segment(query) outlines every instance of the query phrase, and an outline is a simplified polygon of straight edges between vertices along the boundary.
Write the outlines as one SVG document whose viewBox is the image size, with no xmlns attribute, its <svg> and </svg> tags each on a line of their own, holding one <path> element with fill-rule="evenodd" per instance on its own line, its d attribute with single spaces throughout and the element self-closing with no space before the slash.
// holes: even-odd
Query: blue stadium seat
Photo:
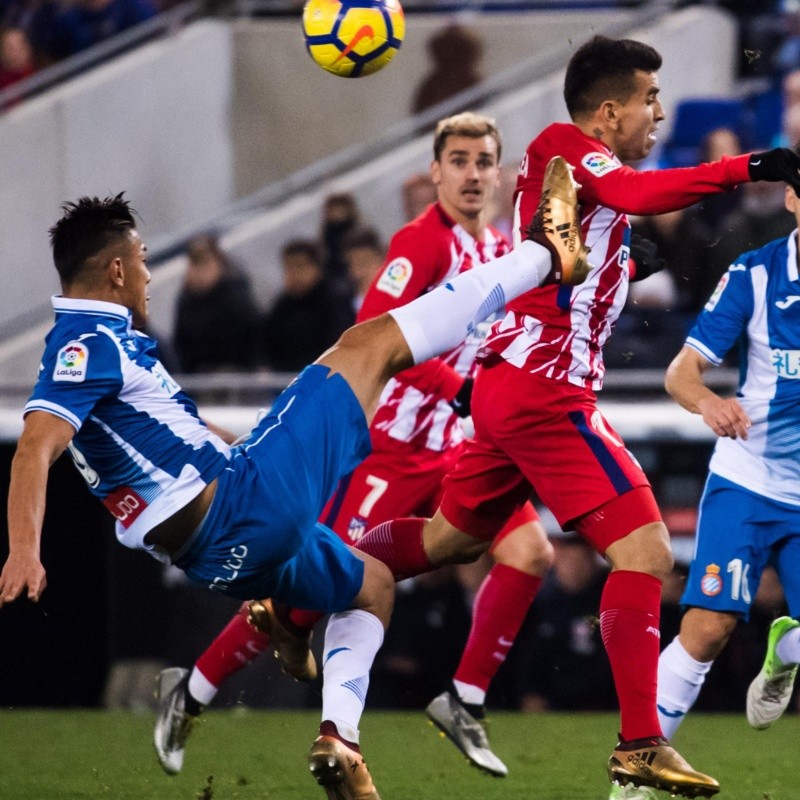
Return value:
<svg viewBox="0 0 800 800">
<path fill-rule="evenodd" d="M 697 98 L 681 102 L 677 107 L 675 120 L 670 137 L 665 143 L 659 159 L 660 167 L 682 167 L 697 164 L 700 160 L 700 146 L 704 137 L 711 131 L 721 127 L 730 128 L 745 140 L 749 139 L 747 127 L 746 102 L 741 99 Z"/>
</svg>

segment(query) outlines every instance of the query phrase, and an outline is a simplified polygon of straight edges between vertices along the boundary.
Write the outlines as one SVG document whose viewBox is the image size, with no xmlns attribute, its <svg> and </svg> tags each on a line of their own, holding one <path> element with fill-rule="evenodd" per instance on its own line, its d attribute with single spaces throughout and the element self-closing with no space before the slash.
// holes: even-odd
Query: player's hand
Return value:
<svg viewBox="0 0 800 800">
<path fill-rule="evenodd" d="M 630 257 L 635 265 L 635 272 L 632 282 L 638 282 L 664 269 L 666 262 L 663 258 L 658 258 L 657 245 L 650 240 L 637 234 L 632 234 L 630 244 Z"/>
<path fill-rule="evenodd" d="M 735 398 L 722 398 L 715 395 L 697 402 L 698 408 L 705 423 L 717 435 L 722 437 L 747 439 L 751 421 L 739 403 Z"/>
<path fill-rule="evenodd" d="M 748 163 L 748 172 L 752 181 L 788 182 L 793 188 L 796 195 L 800 197 L 800 155 L 792 148 L 776 148 L 768 151 L 752 153 Z"/>
<path fill-rule="evenodd" d="M 18 554 L 11 552 L 0 574 L 0 607 L 15 600 L 27 589 L 27 598 L 37 603 L 46 586 L 46 576 L 45 571 L 38 557 L 32 555 Z"/>
<path fill-rule="evenodd" d="M 474 385 L 474 380 L 467 377 L 456 395 L 450 403 L 456 415 L 463 419 L 471 415 L 471 398 Z"/>
</svg>

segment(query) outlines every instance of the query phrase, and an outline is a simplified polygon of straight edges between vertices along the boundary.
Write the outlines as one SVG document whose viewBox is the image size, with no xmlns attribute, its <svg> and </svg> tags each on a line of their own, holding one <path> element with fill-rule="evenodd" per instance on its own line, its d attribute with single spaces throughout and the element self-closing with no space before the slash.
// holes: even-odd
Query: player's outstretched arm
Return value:
<svg viewBox="0 0 800 800">
<path fill-rule="evenodd" d="M 668 367 L 665 380 L 665 389 L 678 403 L 691 412 L 701 415 L 705 423 L 718 436 L 747 439 L 747 433 L 751 425 L 751 421 L 735 397 L 723 398 L 712 391 L 704 384 L 703 375 L 711 365 L 698 351 L 691 347 L 685 345 Z"/>
<path fill-rule="evenodd" d="M 47 412 L 34 410 L 27 416 L 12 464 L 8 503 L 9 556 L 0 575 L 0 606 L 14 600 L 27 590 L 27 597 L 35 602 L 39 599 L 46 585 L 46 575 L 40 560 L 40 543 L 49 468 L 70 443 L 75 431 L 70 423 Z"/>
</svg>

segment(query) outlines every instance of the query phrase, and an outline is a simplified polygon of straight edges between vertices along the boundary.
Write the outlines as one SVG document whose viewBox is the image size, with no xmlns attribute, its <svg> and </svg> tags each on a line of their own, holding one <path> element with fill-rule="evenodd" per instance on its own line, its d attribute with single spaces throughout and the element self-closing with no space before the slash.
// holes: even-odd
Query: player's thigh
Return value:
<svg viewBox="0 0 800 800">
<path fill-rule="evenodd" d="M 404 460 L 401 452 L 377 451 L 368 456 L 350 475 L 343 479 L 321 516 L 321 520 L 330 527 L 345 541 L 356 544 L 368 530 L 385 521 L 402 517 L 431 515 L 437 506 L 443 477 L 451 460 L 445 456 L 424 461 Z"/>
<path fill-rule="evenodd" d="M 513 515 L 522 513 L 523 506 L 530 501 L 531 487 L 512 460 L 504 453 L 476 435 L 475 439 L 468 441 L 461 451 L 453 468 L 444 479 L 440 510 L 445 519 L 456 529 L 473 537 L 488 541 L 495 539 Z"/>
<path fill-rule="evenodd" d="M 800 520 L 800 509 L 794 513 L 795 519 L 790 524 L 793 530 L 784 537 L 776 546 L 773 559 L 773 563 L 777 571 L 784 593 L 789 612 L 792 617 L 800 618 L 800 532 L 797 527 Z"/>
<path fill-rule="evenodd" d="M 472 408 L 477 410 L 476 433 L 489 441 L 513 463 L 563 527 L 614 499 L 638 487 L 650 485 L 647 477 L 620 437 L 596 407 L 593 394 L 578 387 L 526 376 L 512 367 L 502 366 L 483 371 L 476 382 Z"/>
<path fill-rule="evenodd" d="M 348 385 L 340 375 L 331 375 L 325 367 L 316 365 L 306 368 L 278 398 L 268 414 L 260 421 L 247 440 L 233 451 L 232 466 L 237 469 L 237 459 L 247 459 L 257 465 L 271 494 L 278 498 L 286 513 L 312 526 L 343 475 L 349 474 L 370 451 L 369 434 L 364 413 Z"/>
<path fill-rule="evenodd" d="M 690 567 L 685 590 L 681 599 L 682 604 L 715 611 L 734 613 L 747 620 L 760 577 L 769 556 L 769 543 L 764 539 L 765 525 L 759 522 L 759 517 L 763 518 L 762 505 L 754 495 L 739 489 L 714 475 L 710 475 L 700 502 L 695 550 Z"/>
<path fill-rule="evenodd" d="M 250 588 L 252 597 L 272 597 L 295 608 L 326 612 L 342 611 L 348 609 L 361 591 L 364 578 L 364 564 L 336 534 L 324 525 L 318 523 L 313 534 L 307 538 L 302 548 L 288 561 L 266 574 Z"/>
</svg>

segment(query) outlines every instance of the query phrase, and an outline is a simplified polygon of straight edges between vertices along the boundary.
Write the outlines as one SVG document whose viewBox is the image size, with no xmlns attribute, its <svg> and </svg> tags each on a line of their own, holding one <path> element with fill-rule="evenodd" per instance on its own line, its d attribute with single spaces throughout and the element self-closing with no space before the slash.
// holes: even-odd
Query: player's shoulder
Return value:
<svg viewBox="0 0 800 800">
<path fill-rule="evenodd" d="M 54 365 L 54 376 L 61 370 L 64 375 L 76 377 L 85 376 L 88 372 L 90 363 L 94 366 L 101 363 L 107 367 L 120 362 L 121 342 L 111 329 L 105 327 L 90 318 L 71 317 L 65 320 L 60 320 L 51 330 L 47 337 L 45 351 L 42 359 L 45 364 L 49 362 Z"/>
<path fill-rule="evenodd" d="M 757 248 L 742 253 L 734 259 L 729 268 L 729 272 L 749 272 L 758 267 L 765 267 L 768 272 L 781 269 L 785 266 L 788 253 L 790 237 L 782 237 Z"/>
<path fill-rule="evenodd" d="M 450 241 L 453 235 L 453 227 L 442 210 L 438 203 L 434 203 L 418 216 L 399 229 L 393 236 L 390 242 L 389 251 L 390 255 L 394 253 L 418 259 L 431 254 L 436 248 Z"/>
</svg>

